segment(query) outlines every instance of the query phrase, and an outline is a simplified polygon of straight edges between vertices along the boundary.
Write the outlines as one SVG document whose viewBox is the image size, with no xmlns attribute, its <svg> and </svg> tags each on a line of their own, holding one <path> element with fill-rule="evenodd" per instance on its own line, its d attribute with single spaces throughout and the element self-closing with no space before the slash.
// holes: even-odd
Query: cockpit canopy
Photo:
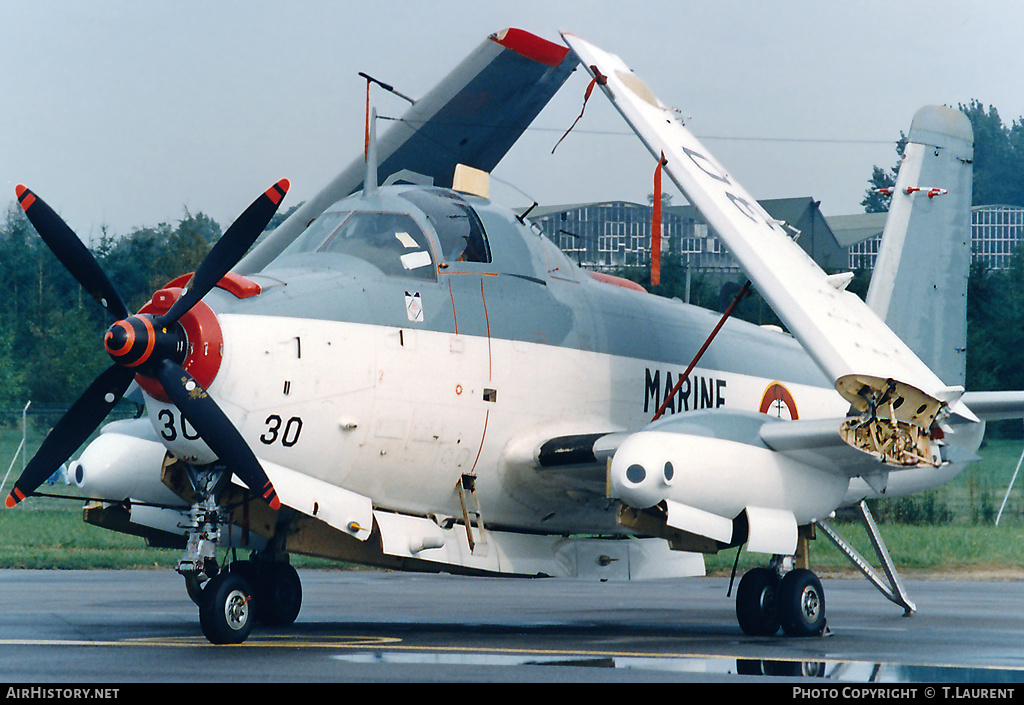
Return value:
<svg viewBox="0 0 1024 705">
<path fill-rule="evenodd" d="M 412 188 L 398 192 L 397 196 L 366 200 L 357 197 L 344 200 L 318 217 L 282 254 L 331 253 L 353 256 L 372 264 L 387 275 L 436 280 L 438 263 L 470 262 L 491 263 L 491 252 L 483 223 L 475 210 L 456 193 L 439 189 Z M 437 238 L 433 240 L 415 215 L 422 215 Z"/>
</svg>

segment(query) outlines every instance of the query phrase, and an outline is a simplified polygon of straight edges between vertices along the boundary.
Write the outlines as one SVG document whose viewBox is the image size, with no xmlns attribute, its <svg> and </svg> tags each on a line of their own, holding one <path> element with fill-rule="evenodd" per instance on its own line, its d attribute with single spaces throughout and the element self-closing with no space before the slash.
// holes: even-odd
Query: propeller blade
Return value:
<svg viewBox="0 0 1024 705">
<path fill-rule="evenodd" d="M 119 320 L 127 317 L 130 313 L 120 296 L 91 253 L 65 222 L 39 197 L 23 185 L 17 185 L 16 190 L 17 198 L 27 217 L 49 248 L 63 265 L 90 295 L 94 298 L 113 316 Z"/>
<path fill-rule="evenodd" d="M 134 371 L 115 364 L 99 375 L 71 407 L 46 437 L 35 455 L 28 464 L 6 500 L 6 507 L 11 508 L 27 497 L 52 475 L 99 426 L 129 387 L 134 377 Z"/>
<path fill-rule="evenodd" d="M 282 179 L 257 198 L 235 221 L 213 247 L 199 266 L 185 291 L 166 313 L 155 320 L 157 327 L 166 328 L 177 320 L 209 292 L 238 262 L 264 230 L 276 212 L 290 185 L 287 179 Z"/>
<path fill-rule="evenodd" d="M 164 359 L 157 370 L 157 376 L 166 392 L 183 415 L 222 462 L 241 478 L 251 490 L 258 492 L 272 509 L 280 509 L 280 501 L 272 484 L 258 460 L 242 436 L 209 394 L 195 378 L 176 363 Z"/>
</svg>

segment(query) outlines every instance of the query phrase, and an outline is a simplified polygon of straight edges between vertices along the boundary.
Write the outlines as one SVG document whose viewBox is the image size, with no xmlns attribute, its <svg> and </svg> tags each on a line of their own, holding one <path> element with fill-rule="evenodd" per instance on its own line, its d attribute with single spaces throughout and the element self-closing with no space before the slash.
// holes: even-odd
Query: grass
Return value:
<svg viewBox="0 0 1024 705">
<path fill-rule="evenodd" d="M 881 524 L 881 531 L 893 559 L 903 574 L 943 573 L 981 575 L 1024 573 L 1024 477 L 1019 477 L 997 527 L 992 524 L 1022 450 L 1022 441 L 992 440 L 981 449 L 983 458 L 947 485 L 917 498 L 886 500 L 874 510 L 877 517 L 892 514 L 886 505 L 911 502 L 948 512 L 946 523 L 935 525 Z M 32 496 L 13 510 L 0 510 L 0 568 L 131 569 L 174 566 L 180 555 L 179 550 L 147 548 L 141 538 L 120 534 L 83 523 L 80 502 Z M 812 543 L 811 558 L 814 569 L 822 573 L 855 571 L 851 564 L 822 534 Z M 858 523 L 836 523 L 840 531 L 873 565 L 878 563 L 863 530 Z M 0 428 L 0 480 L 5 473 L 20 439 L 20 433 Z M 708 573 L 729 574 L 736 556 L 735 549 L 707 557 Z M 339 567 L 335 562 L 295 556 L 294 564 L 301 567 Z M 763 556 L 741 553 L 740 569 L 763 563 Z M 21 470 L 19 459 L 3 492 L 4 496 Z M 58 483 L 52 490 L 64 494 L 73 494 L 73 489 Z"/>
</svg>

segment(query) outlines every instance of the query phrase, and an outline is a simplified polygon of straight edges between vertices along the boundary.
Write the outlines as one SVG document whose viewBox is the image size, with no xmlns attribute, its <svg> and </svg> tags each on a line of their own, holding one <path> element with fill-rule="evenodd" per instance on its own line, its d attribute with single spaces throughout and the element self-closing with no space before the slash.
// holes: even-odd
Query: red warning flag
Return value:
<svg viewBox="0 0 1024 705">
<path fill-rule="evenodd" d="M 651 286 L 660 286 L 661 262 L 661 219 L 662 197 L 662 168 L 667 162 L 662 152 L 654 174 L 654 186 L 651 237 Z"/>
</svg>

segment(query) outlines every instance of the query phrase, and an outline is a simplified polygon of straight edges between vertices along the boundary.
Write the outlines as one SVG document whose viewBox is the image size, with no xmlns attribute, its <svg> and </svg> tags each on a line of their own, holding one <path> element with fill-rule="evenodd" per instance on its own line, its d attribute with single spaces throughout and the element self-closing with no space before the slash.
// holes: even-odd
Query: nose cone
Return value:
<svg viewBox="0 0 1024 705">
<path fill-rule="evenodd" d="M 107 352 L 116 359 L 118 355 L 122 354 L 127 351 L 131 344 L 130 337 L 131 329 L 124 321 L 120 321 L 109 328 L 104 339 L 104 345 Z"/>
<path fill-rule="evenodd" d="M 117 322 L 109 328 L 104 339 L 105 349 L 114 361 L 120 365 L 127 367 L 136 367 L 144 363 L 151 356 L 155 343 L 155 333 L 151 321 L 146 317 L 132 316 L 127 319 Z"/>
</svg>

